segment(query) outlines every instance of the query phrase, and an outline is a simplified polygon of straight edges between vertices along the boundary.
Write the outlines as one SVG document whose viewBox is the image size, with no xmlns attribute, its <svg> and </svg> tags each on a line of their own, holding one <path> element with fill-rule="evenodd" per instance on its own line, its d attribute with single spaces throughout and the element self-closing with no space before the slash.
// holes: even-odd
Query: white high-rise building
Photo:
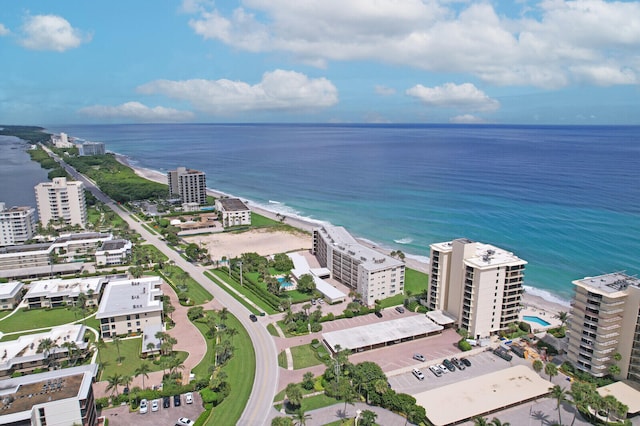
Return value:
<svg viewBox="0 0 640 426">
<path fill-rule="evenodd" d="M 430 258 L 431 271 L 429 289 L 429 308 L 433 310 L 441 310 L 453 317 L 460 328 L 466 329 L 471 337 L 476 338 L 486 337 L 505 329 L 519 318 L 519 309 L 523 290 L 524 270 L 527 262 L 519 258 L 512 253 L 493 246 L 462 238 L 447 242 L 432 244 Z"/>
<path fill-rule="evenodd" d="M 183 203 L 197 203 L 201 205 L 206 204 L 206 173 L 197 170 L 189 169 L 183 167 L 180 167 L 167 173 L 170 198 L 180 198 Z"/>
<path fill-rule="evenodd" d="M 35 215 L 35 209 L 28 207 L 13 207 L 6 210 L 5 203 L 0 202 L 0 246 L 4 246 L 20 244 L 30 240 L 36 232 Z"/>
<path fill-rule="evenodd" d="M 86 203 L 84 191 L 84 185 L 78 181 L 68 181 L 63 177 L 54 178 L 52 182 L 47 182 L 41 183 L 35 186 L 35 191 L 39 217 L 41 224 L 46 227 L 52 220 L 55 224 L 61 219 L 65 225 L 78 225 L 85 227 L 87 219 Z"/>
</svg>

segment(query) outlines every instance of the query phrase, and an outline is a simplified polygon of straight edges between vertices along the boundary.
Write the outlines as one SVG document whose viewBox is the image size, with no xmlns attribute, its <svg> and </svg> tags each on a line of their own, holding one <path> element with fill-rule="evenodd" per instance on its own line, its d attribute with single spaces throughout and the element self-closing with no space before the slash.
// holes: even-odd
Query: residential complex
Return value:
<svg viewBox="0 0 640 426">
<path fill-rule="evenodd" d="M 38 426 L 51 425 L 74 425 L 93 426 L 97 424 L 97 413 L 92 386 L 99 367 L 95 364 L 90 364 L 77 367 L 55 370 L 48 372 L 4 379 L 1 384 L 0 395 L 0 424 L 7 425 L 34 425 Z"/>
<path fill-rule="evenodd" d="M 130 241 L 122 239 L 117 239 L 103 242 L 100 248 L 95 252 L 96 264 L 98 266 L 107 266 L 120 265 L 126 263 L 131 255 L 132 245 Z"/>
<path fill-rule="evenodd" d="M 41 183 L 35 186 L 36 199 L 40 223 L 45 227 L 51 222 L 55 225 L 61 224 L 72 225 L 78 225 L 84 228 L 87 220 L 87 214 L 84 190 L 84 185 L 78 181 L 68 181 L 63 177 L 54 178 L 52 182 L 47 182 Z"/>
<path fill-rule="evenodd" d="M 70 305 L 76 305 L 80 294 L 85 294 L 85 306 L 98 306 L 103 288 L 109 280 L 107 277 L 92 277 L 88 278 L 77 278 L 65 279 L 57 278 L 30 282 L 29 289 L 23 298 L 30 308 L 51 308 Z"/>
<path fill-rule="evenodd" d="M 180 167 L 167 173 L 170 198 L 179 198 L 182 203 L 198 203 L 200 206 L 206 204 L 206 174 L 203 172 L 183 167 Z"/>
<path fill-rule="evenodd" d="M 361 244 L 342 227 L 327 225 L 313 230 L 313 252 L 321 266 L 328 268 L 331 273 L 332 278 L 361 294 L 363 302 L 370 306 L 374 305 L 376 300 L 381 300 L 398 294 L 402 294 L 404 290 L 405 266 L 403 262 L 388 256 Z"/>
<path fill-rule="evenodd" d="M 228 227 L 242 225 L 251 225 L 251 211 L 240 199 L 234 198 L 217 198 L 215 204 L 216 210 L 220 213 L 220 217 L 223 227 Z"/>
<path fill-rule="evenodd" d="M 471 337 L 477 338 L 486 337 L 508 328 L 509 324 L 518 320 L 520 306 L 523 290 L 524 270 L 527 262 L 519 258 L 512 253 L 493 246 L 463 238 L 431 245 L 430 260 L 431 267 L 428 306 L 432 310 L 442 310 L 454 319 L 458 327 L 466 329 Z"/>
<path fill-rule="evenodd" d="M 104 143 L 100 142 L 94 142 L 84 141 L 75 145 L 78 149 L 78 156 L 84 156 L 105 155 L 105 147 Z"/>
<path fill-rule="evenodd" d="M 105 288 L 96 316 L 100 323 L 100 333 L 102 338 L 106 338 L 134 333 L 139 334 L 149 327 L 163 324 L 162 280 L 157 277 L 144 277 L 135 279 L 127 279 L 109 282 Z"/>
<path fill-rule="evenodd" d="M 21 244 L 31 239 L 36 232 L 35 209 L 28 207 L 13 207 L 6 210 L 5 203 L 0 202 L 0 246 L 4 246 Z"/>
<path fill-rule="evenodd" d="M 60 133 L 59 135 L 53 134 L 51 136 L 51 140 L 53 144 L 56 148 L 72 148 L 74 147 L 74 143 L 70 141 L 68 135 L 65 133 Z"/>
<path fill-rule="evenodd" d="M 594 277 L 588 277 L 572 282 L 575 286 L 575 296 L 569 321 L 568 334 L 569 342 L 568 357 L 575 367 L 597 377 L 601 377 L 610 374 L 610 366 L 615 365 L 620 368 L 619 378 L 624 378 L 640 383 L 640 279 L 621 273 L 612 273 Z M 616 354 L 620 354 L 620 361 L 615 360 Z"/>
<path fill-rule="evenodd" d="M 24 284 L 19 281 L 13 281 L 6 283 L 0 283 L 0 310 L 11 310 L 18 306 L 18 305 L 22 299 Z"/>
</svg>

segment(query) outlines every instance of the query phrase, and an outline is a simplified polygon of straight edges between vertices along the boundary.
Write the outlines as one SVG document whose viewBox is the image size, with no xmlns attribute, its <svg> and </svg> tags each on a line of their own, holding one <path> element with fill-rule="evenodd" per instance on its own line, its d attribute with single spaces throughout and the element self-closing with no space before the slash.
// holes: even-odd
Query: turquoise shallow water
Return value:
<svg viewBox="0 0 640 426">
<path fill-rule="evenodd" d="M 428 257 L 429 244 L 464 236 L 508 249 L 528 261 L 525 284 L 568 300 L 572 293 L 571 280 L 622 269 L 633 275 L 640 272 L 636 256 L 640 249 L 640 189 L 638 173 L 640 162 L 640 127 L 389 125 L 237 125 L 181 124 L 177 125 L 117 125 L 56 127 L 49 130 L 104 142 L 109 150 L 127 155 L 136 164 L 163 172 L 181 165 L 206 171 L 208 186 L 245 198 L 273 210 L 345 226 L 355 235 L 414 256 Z"/>
</svg>

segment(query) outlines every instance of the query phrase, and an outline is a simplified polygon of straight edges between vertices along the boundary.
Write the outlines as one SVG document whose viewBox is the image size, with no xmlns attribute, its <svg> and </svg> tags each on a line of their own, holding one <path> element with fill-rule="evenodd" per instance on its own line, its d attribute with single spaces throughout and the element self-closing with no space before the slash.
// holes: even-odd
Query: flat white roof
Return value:
<svg viewBox="0 0 640 426">
<path fill-rule="evenodd" d="M 13 298 L 20 290 L 23 286 L 23 283 L 19 281 L 11 281 L 13 282 L 4 283 L 0 284 L 0 299 Z"/>
<path fill-rule="evenodd" d="M 416 399 L 417 403 L 425 408 L 429 420 L 436 426 L 446 425 L 458 422 L 491 412 L 548 394 L 550 385 L 548 381 L 544 379 L 527 366 L 519 365 L 492 373 L 448 385 L 413 395 Z"/>
<path fill-rule="evenodd" d="M 623 382 L 617 382 L 612 384 L 598 388 L 597 391 L 603 397 L 609 395 L 613 395 L 617 400 L 626 405 L 627 405 L 629 414 L 635 414 L 640 412 L 640 391 L 639 391 Z"/>
<path fill-rule="evenodd" d="M 424 334 L 429 334 L 443 330 L 442 326 L 436 324 L 424 315 L 409 315 L 399 319 L 382 322 L 341 330 L 325 333 L 322 334 L 323 338 L 334 350 L 338 344 L 343 349 L 356 349 L 376 345 L 387 342 L 391 342 Z"/>
<path fill-rule="evenodd" d="M 437 311 L 433 311 L 427 312 L 426 316 L 436 323 L 440 325 L 448 325 L 454 323 L 455 321 L 444 313 L 444 312 L 440 310 L 435 310 Z"/>
<path fill-rule="evenodd" d="M 475 251 L 472 255 L 464 259 L 465 262 L 476 268 L 484 268 L 499 265 L 507 265 L 528 264 L 525 260 L 521 259 L 513 253 L 493 245 L 473 241 L 465 238 L 461 238 L 454 241 L 461 241 L 467 244 L 473 244 Z M 447 241 L 438 243 L 431 244 L 430 247 L 441 252 L 451 252 L 453 248 L 453 241 Z"/>
<path fill-rule="evenodd" d="M 337 301 L 341 299 L 345 299 L 347 295 L 322 279 L 317 276 L 314 269 L 311 269 L 306 259 L 298 253 L 289 253 L 288 255 L 294 263 L 294 268 L 292 271 L 293 275 L 298 278 L 305 274 L 311 274 L 317 289 L 320 292 L 331 301 Z M 322 268 L 322 272 L 328 272 L 327 268 Z"/>
<path fill-rule="evenodd" d="M 144 355 L 144 353 L 152 352 L 160 350 L 161 344 L 161 340 L 155 337 L 158 332 L 164 331 L 162 324 L 154 324 L 149 326 L 148 326 L 143 329 L 142 346 L 141 351 Z M 153 349 L 148 349 L 148 344 L 151 343 L 154 345 Z"/>
<path fill-rule="evenodd" d="M 88 278 L 80 278 L 64 279 L 58 278 L 34 281 L 29 284 L 29 290 L 24 298 L 43 296 L 50 296 L 50 297 L 62 295 L 75 296 L 79 295 L 82 291 L 86 296 L 90 291 L 94 293 L 99 293 L 101 286 L 108 280 L 104 277 L 92 277 Z"/>
<path fill-rule="evenodd" d="M 160 298 L 156 296 L 160 296 L 164 293 L 156 286 L 162 284 L 162 279 L 158 277 L 143 277 L 141 278 L 112 281 L 107 284 L 95 318 L 97 319 L 148 312 L 161 311 L 163 307 Z"/>
</svg>

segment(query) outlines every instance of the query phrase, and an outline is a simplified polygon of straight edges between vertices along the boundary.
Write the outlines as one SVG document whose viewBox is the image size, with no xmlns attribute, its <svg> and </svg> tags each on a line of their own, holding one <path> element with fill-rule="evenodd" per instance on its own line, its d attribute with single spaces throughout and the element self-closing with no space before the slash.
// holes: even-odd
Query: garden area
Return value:
<svg viewBox="0 0 640 426">
<path fill-rule="evenodd" d="M 175 290 L 181 305 L 186 306 L 200 305 L 208 302 L 213 299 L 213 296 L 186 272 L 177 266 L 169 264 L 165 264 L 162 269 L 158 271 L 166 282 Z"/>
<path fill-rule="evenodd" d="M 83 319 L 83 314 L 79 308 L 69 307 L 61 307 L 58 308 L 21 309 L 10 317 L 3 319 L 0 323 L 3 333 L 17 332 L 42 328 L 49 328 L 56 326 L 70 323 Z M 98 325 L 97 321 L 93 318 L 89 318 L 85 321 L 87 325 L 97 329 Z M 91 315 L 87 311 L 86 315 Z"/>
</svg>

